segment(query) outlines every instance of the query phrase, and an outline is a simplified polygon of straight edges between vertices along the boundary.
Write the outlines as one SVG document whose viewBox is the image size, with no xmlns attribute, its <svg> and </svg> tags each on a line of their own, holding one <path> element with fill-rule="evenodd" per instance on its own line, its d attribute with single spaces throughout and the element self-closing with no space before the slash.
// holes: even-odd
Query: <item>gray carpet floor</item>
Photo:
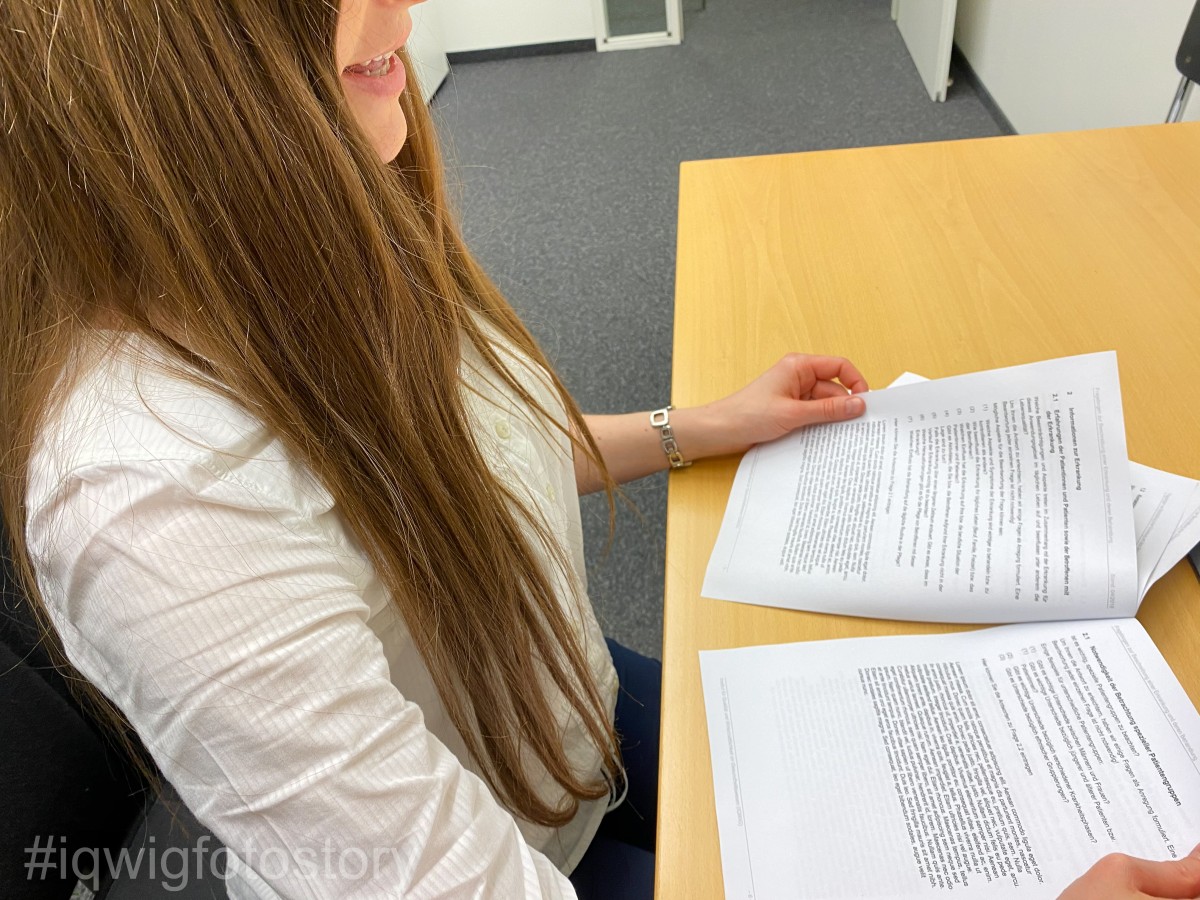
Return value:
<svg viewBox="0 0 1200 900">
<path fill-rule="evenodd" d="M 485 267 L 523 316 L 585 411 L 600 413 L 655 409 L 669 401 L 678 166 L 685 160 L 988 136 L 1003 132 L 964 78 L 958 77 L 944 104 L 930 102 L 890 15 L 890 0 L 708 0 L 705 9 L 685 14 L 685 42 L 679 47 L 600 53 L 580 53 L 458 64 L 433 101 L 468 241 Z M 626 488 L 638 511 L 621 510 L 610 549 L 606 503 L 596 496 L 583 500 L 590 594 L 607 633 L 640 652 L 659 657 L 661 645 L 666 476 L 658 474 Z"/>
</svg>

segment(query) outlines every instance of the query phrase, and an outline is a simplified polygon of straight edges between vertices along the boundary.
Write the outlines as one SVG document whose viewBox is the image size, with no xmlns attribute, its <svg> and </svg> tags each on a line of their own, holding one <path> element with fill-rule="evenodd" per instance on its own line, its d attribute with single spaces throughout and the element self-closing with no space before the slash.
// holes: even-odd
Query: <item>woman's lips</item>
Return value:
<svg viewBox="0 0 1200 900">
<path fill-rule="evenodd" d="M 342 73 L 343 78 L 357 90 L 386 98 L 398 98 L 405 88 L 406 82 L 406 69 L 395 51 L 356 65 L 346 67 Z"/>
</svg>

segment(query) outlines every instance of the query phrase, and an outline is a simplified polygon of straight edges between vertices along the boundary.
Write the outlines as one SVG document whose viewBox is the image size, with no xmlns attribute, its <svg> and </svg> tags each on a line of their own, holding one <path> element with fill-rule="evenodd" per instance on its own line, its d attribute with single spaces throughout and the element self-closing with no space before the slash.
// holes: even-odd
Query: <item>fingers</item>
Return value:
<svg viewBox="0 0 1200 900">
<path fill-rule="evenodd" d="M 841 357 L 800 354 L 790 354 L 787 358 L 801 375 L 809 374 L 818 382 L 824 381 L 828 382 L 839 381 L 853 393 L 860 393 L 869 390 L 866 380 L 854 365 L 848 360 Z"/>
<path fill-rule="evenodd" d="M 1158 898 L 1193 898 L 1200 894 L 1200 858 L 1194 855 L 1190 855 L 1181 859 L 1171 861 L 1151 862 L 1145 860 L 1130 858 L 1129 865 L 1132 871 L 1133 884 L 1137 889 L 1151 897 Z"/>
<path fill-rule="evenodd" d="M 865 401 L 860 397 L 846 395 L 844 391 L 840 397 L 833 397 L 796 402 L 796 427 L 830 422 L 843 421 L 859 417 L 865 410 Z"/>
<path fill-rule="evenodd" d="M 847 388 L 840 383 L 828 381 L 818 381 L 810 393 L 810 399 L 820 399 L 844 397 L 847 396 Z"/>
<path fill-rule="evenodd" d="M 1179 900 L 1200 896 L 1200 858 L 1195 851 L 1190 855 L 1178 860 L 1155 862 L 1115 853 L 1101 859 L 1071 887 L 1089 890 L 1089 896 L 1131 896 Z M 1076 891 L 1081 897 L 1086 895 L 1082 891 Z M 1074 896 L 1069 891 L 1064 896 Z M 1107 895 L 1100 888 L 1108 890 Z"/>
</svg>

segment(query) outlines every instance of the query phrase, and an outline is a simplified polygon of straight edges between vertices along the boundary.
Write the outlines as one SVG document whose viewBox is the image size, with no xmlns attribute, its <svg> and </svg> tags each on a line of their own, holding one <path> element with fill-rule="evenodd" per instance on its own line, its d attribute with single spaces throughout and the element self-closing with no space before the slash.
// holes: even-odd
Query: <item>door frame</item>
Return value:
<svg viewBox="0 0 1200 900">
<path fill-rule="evenodd" d="M 666 31 L 617 36 L 610 36 L 609 31 L 606 0 L 592 0 L 593 16 L 596 33 L 596 51 L 632 49 L 677 45 L 682 43 L 683 31 L 682 0 L 664 0 L 666 15 Z"/>
</svg>

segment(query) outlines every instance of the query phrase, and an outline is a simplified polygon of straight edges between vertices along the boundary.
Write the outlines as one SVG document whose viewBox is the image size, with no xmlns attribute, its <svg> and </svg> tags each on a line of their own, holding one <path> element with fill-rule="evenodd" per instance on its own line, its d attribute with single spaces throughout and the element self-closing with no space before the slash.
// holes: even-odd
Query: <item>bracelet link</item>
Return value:
<svg viewBox="0 0 1200 900">
<path fill-rule="evenodd" d="M 651 426 L 660 431 L 660 438 L 664 452 L 668 459 L 672 469 L 684 468 L 693 465 L 692 461 L 685 461 L 674 437 L 672 427 L 669 421 L 669 412 L 674 408 L 671 404 L 663 408 L 650 413 Z"/>
</svg>

